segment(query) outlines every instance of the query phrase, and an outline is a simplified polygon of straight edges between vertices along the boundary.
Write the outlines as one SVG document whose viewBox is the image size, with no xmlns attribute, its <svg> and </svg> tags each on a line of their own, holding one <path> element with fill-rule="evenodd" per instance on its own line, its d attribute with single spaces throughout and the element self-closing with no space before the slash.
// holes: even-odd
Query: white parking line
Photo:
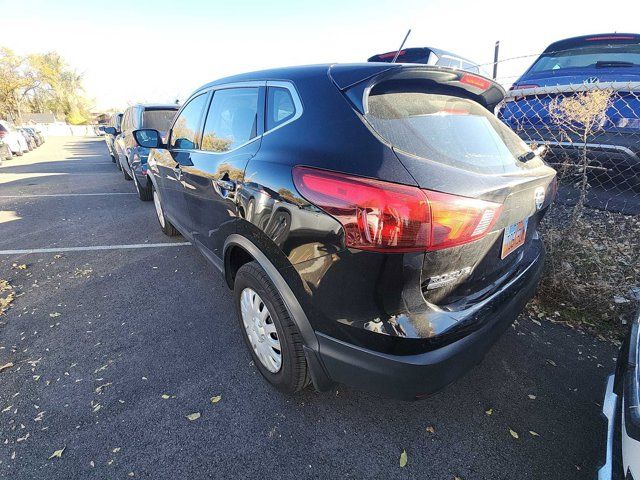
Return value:
<svg viewBox="0 0 640 480">
<path fill-rule="evenodd" d="M 7 250 L 0 250 L 0 255 L 14 255 L 27 254 L 50 253 L 54 253 L 84 251 L 111 250 L 126 249 L 156 248 L 167 247 L 175 247 L 190 246 L 191 242 L 176 242 L 174 243 L 156 243 L 120 245 L 91 246 L 79 247 L 61 247 L 53 248 L 31 249 Z"/>
<path fill-rule="evenodd" d="M 137 192 L 104 192 L 102 193 L 74 193 L 52 194 L 35 194 L 13 195 L 0 195 L 0 198 L 19 198 L 42 197 L 61 197 L 84 196 L 98 196 L 121 195 L 137 195 Z"/>
</svg>

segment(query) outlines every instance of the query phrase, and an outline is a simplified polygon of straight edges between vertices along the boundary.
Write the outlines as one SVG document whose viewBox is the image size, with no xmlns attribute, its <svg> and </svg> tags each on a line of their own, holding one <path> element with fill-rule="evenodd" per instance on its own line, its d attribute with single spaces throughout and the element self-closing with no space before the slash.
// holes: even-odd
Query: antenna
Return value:
<svg viewBox="0 0 640 480">
<path fill-rule="evenodd" d="M 411 29 L 409 29 L 402 42 L 393 59 L 391 63 L 395 63 L 407 39 L 411 32 Z"/>
</svg>

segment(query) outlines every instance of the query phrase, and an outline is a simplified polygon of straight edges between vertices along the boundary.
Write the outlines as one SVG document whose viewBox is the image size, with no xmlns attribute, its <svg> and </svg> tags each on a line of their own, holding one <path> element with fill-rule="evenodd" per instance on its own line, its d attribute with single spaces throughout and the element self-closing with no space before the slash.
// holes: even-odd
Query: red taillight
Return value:
<svg viewBox="0 0 640 480">
<path fill-rule="evenodd" d="M 502 204 L 437 192 L 426 191 L 431 209 L 432 232 L 429 250 L 442 249 L 470 242 L 481 238 L 490 231 L 499 216 Z"/>
<path fill-rule="evenodd" d="M 460 83 L 466 84 L 483 90 L 487 90 L 491 85 L 491 81 L 480 76 L 475 75 L 467 73 L 464 73 L 460 79 Z"/>
<path fill-rule="evenodd" d="M 378 55 L 378 59 L 394 58 L 396 55 L 397 53 L 398 57 L 403 56 L 406 52 L 405 50 L 401 50 L 398 52 L 396 51 Z"/>
<path fill-rule="evenodd" d="M 4 130 L 0 130 L 0 138 L 4 138 L 5 137 L 7 132 Z"/>
<path fill-rule="evenodd" d="M 293 177 L 296 187 L 303 197 L 337 219 L 344 228 L 346 245 L 351 248 L 376 251 L 395 252 L 421 251 L 446 248 L 476 240 L 489 232 L 499 215 L 501 205 L 494 203 L 425 190 L 415 187 L 353 176 L 305 167 L 294 167 Z"/>
<path fill-rule="evenodd" d="M 618 40 L 634 40 L 634 36 L 616 35 L 612 35 L 608 36 L 600 36 L 590 37 L 585 40 L 587 41 L 597 41 Z"/>
</svg>

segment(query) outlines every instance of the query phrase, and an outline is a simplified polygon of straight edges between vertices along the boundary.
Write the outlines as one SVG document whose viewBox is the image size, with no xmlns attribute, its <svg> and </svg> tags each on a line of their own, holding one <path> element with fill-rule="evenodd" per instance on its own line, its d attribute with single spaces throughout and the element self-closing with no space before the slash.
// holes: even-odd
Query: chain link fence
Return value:
<svg viewBox="0 0 640 480">
<path fill-rule="evenodd" d="M 544 159 L 558 171 L 558 195 L 543 227 L 543 234 L 549 254 L 547 268 L 534 308 L 559 321 L 583 324 L 602 332 L 620 333 L 640 299 L 640 82 L 594 82 L 580 84 L 511 90 L 496 110 L 496 114 L 532 147 L 544 149 Z"/>
</svg>

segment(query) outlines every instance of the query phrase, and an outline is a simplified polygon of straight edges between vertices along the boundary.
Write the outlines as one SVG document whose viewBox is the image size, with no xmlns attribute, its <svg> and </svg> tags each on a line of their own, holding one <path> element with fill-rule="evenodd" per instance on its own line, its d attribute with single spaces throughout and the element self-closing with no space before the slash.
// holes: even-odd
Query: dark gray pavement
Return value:
<svg viewBox="0 0 640 480">
<path fill-rule="evenodd" d="M 152 204 L 138 201 L 133 188 L 110 161 L 101 139 L 52 138 L 40 149 L 0 166 L 0 278 L 11 282 L 17 297 L 0 322 L 0 366 L 12 361 L 14 366 L 0 372 L 0 479 L 144 478 L 151 479 L 248 478 L 294 478 L 547 479 L 593 479 L 603 451 L 604 425 L 599 412 L 606 376 L 613 368 L 616 349 L 610 344 L 544 320 L 539 324 L 522 316 L 489 353 L 484 362 L 437 396 L 415 403 L 400 402 L 341 387 L 320 395 L 311 389 L 291 398 L 271 389 L 252 365 L 241 337 L 230 295 L 222 279 L 191 246 L 53 253 L 2 254 L 5 250 L 182 242 L 164 237 L 157 226 Z M 122 195 L 43 196 L 76 193 L 126 193 Z M 399 456 L 406 449 L 408 466 L 399 468 Z M 197 411 L 202 417 L 190 422 L 185 416 Z M 218 394 L 223 398 L 213 406 L 209 399 Z M 61 458 L 47 458 L 64 447 Z"/>
</svg>

